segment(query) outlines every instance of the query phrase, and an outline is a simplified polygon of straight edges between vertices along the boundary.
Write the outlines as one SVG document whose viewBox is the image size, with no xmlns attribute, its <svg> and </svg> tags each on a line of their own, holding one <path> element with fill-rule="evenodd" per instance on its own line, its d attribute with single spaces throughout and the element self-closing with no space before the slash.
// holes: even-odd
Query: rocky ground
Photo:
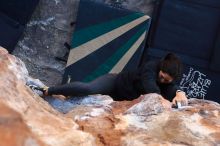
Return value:
<svg viewBox="0 0 220 146">
<path fill-rule="evenodd" d="M 23 62 L 14 56 L 8 54 L 5 49 L 0 48 L 0 132 L 0 146 L 71 146 L 148 146 L 168 146 L 172 145 L 177 146 L 216 146 L 220 145 L 220 104 L 206 100 L 192 99 L 189 100 L 189 106 L 178 109 L 171 108 L 171 103 L 157 94 L 148 94 L 140 96 L 138 99 L 131 101 L 120 101 L 122 102 L 113 101 L 110 96 L 100 95 L 92 95 L 87 97 L 75 98 L 63 101 L 49 97 L 48 96 L 47 101 L 40 97 L 24 84 L 28 81 L 38 81 L 29 76 L 28 72 Z"/>
<path fill-rule="evenodd" d="M 68 50 L 64 46 L 64 42 L 70 42 L 74 26 L 71 28 L 70 23 L 75 21 L 77 13 L 78 8 L 79 0 L 40 0 L 39 4 L 36 9 L 29 23 L 28 23 L 24 34 L 20 40 L 13 53 L 13 54 L 21 59 L 25 63 L 30 74 L 32 76 L 39 79 L 49 86 L 53 85 L 60 84 L 62 79 L 66 63 L 55 59 L 57 57 L 63 57 Z M 121 7 L 137 11 L 141 11 L 149 15 L 151 14 L 155 0 L 97 0 L 92 0 L 95 1 L 102 2 L 111 5 L 115 4 L 118 1 Z"/>
</svg>

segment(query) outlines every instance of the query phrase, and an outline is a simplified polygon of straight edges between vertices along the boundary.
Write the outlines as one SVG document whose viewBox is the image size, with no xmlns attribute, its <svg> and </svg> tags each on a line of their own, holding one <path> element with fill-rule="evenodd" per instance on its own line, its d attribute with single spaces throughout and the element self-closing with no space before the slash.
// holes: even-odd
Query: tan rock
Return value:
<svg viewBox="0 0 220 146">
<path fill-rule="evenodd" d="M 96 95 L 82 98 L 77 102 L 64 101 L 63 103 L 71 104 L 71 110 L 66 114 L 61 113 L 51 107 L 52 106 L 43 99 L 34 93 L 25 86 L 25 81 L 30 79 L 23 63 L 16 58 L 8 54 L 4 49 L 0 49 L 0 101 L 20 114 L 25 122 L 32 133 L 37 136 L 35 140 L 38 139 L 48 145 L 55 146 L 77 146 L 81 145 L 88 146 L 144 146 L 184 146 L 188 145 L 197 146 L 216 146 L 220 145 L 220 104 L 210 101 L 195 99 L 189 99 L 189 106 L 183 107 L 179 109 L 172 109 L 170 102 L 164 99 L 158 94 L 149 94 L 143 95 L 132 101 L 123 101 L 117 102 L 112 100 L 109 96 L 101 95 Z M 1 121 L 1 116 L 8 113 L 7 111 L 3 113 L 0 112 L 0 123 Z M 14 138 L 20 138 L 16 134 Z M 11 128 L 12 131 L 17 129 Z"/>
<path fill-rule="evenodd" d="M 123 144 L 126 145 L 132 145 L 132 141 L 136 143 L 139 143 L 143 145 L 154 145 L 158 144 L 163 145 L 186 145 L 205 146 L 216 145 L 220 144 L 219 137 L 220 126 L 220 122 L 219 115 L 215 113 L 220 111 L 220 106 L 217 104 L 209 104 L 209 107 L 206 102 L 201 104 L 201 101 L 196 99 L 192 99 L 189 101 L 195 102 L 195 100 L 200 102 L 194 103 L 197 105 L 191 104 L 192 107 L 187 108 L 178 110 L 176 109 L 171 110 L 167 110 L 161 113 L 147 117 L 139 117 L 136 115 L 125 115 L 121 118 L 130 117 L 125 120 L 128 121 L 132 118 L 137 120 L 134 121 L 139 121 L 135 127 L 134 122 L 130 122 L 126 128 L 127 132 L 126 136 L 122 138 Z M 205 114 L 200 110 L 204 110 L 204 106 L 206 111 Z"/>
<path fill-rule="evenodd" d="M 11 109 L 2 103 L 0 103 L 0 146 L 44 146 L 44 144 L 36 138 L 37 137 L 33 135 L 30 130 L 24 122 L 20 114 Z"/>
<path fill-rule="evenodd" d="M 0 101 L 16 111 L 21 114 L 24 120 L 29 127 L 32 131 L 34 133 L 44 142 L 49 145 L 56 146 L 65 146 L 74 145 L 78 146 L 79 142 L 82 145 L 93 145 L 94 138 L 90 134 L 82 132 L 77 130 L 78 126 L 72 119 L 66 117 L 52 108 L 49 104 L 40 97 L 33 93 L 29 88 L 25 86 L 25 78 L 28 76 L 26 70 L 25 66 L 21 62 L 21 61 L 13 56 L 8 54 L 7 51 L 0 47 L 0 93 L 1 91 L 0 97 Z"/>
</svg>

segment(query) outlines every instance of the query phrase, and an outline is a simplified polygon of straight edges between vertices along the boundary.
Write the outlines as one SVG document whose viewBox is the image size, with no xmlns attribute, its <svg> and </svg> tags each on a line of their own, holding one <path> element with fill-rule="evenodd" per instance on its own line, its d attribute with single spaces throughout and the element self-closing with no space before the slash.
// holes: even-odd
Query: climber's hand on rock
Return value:
<svg viewBox="0 0 220 146">
<path fill-rule="evenodd" d="M 173 98 L 172 103 L 175 107 L 179 107 L 179 103 L 180 105 L 181 106 L 187 106 L 188 104 L 188 100 L 185 94 L 185 92 L 181 91 L 177 91 L 176 94 L 177 95 Z"/>
</svg>

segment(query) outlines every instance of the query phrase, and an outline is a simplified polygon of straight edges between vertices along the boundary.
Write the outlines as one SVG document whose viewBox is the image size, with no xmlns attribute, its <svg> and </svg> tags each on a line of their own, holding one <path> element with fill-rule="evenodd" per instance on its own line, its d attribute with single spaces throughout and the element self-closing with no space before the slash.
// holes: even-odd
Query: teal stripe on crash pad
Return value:
<svg viewBox="0 0 220 146">
<path fill-rule="evenodd" d="M 83 79 L 83 82 L 87 82 L 91 81 L 96 78 L 100 76 L 109 72 L 117 63 L 126 52 L 129 51 L 129 50 L 132 46 L 146 30 L 146 27 L 143 27 L 130 39 L 120 48 L 109 58 L 101 65 L 89 75 Z"/>
<path fill-rule="evenodd" d="M 72 48 L 74 48 L 83 44 L 84 43 L 110 31 L 115 29 L 136 19 L 141 17 L 145 15 L 142 13 L 135 13 L 124 17 L 123 17 L 112 20 L 108 22 L 106 22 L 92 26 L 85 28 L 81 30 L 75 31 L 73 34 L 72 44 Z"/>
</svg>

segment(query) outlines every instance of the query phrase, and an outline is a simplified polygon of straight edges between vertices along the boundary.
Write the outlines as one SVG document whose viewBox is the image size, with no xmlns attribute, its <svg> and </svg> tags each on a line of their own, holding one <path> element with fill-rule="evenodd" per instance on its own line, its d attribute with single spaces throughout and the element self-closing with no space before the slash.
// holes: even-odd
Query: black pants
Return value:
<svg viewBox="0 0 220 146">
<path fill-rule="evenodd" d="M 139 95 L 136 97 L 131 97 L 129 98 L 126 96 L 121 97 L 117 92 L 115 88 L 116 78 L 117 78 L 117 74 L 107 74 L 102 76 L 101 76 L 94 80 L 88 83 L 80 82 L 72 82 L 68 84 L 52 87 L 51 86 L 48 90 L 48 94 L 50 95 L 54 95 L 54 94 L 58 95 L 71 96 L 85 96 L 95 94 L 100 94 L 107 95 L 111 96 L 114 100 L 130 100 L 138 97 Z M 171 101 L 175 96 L 177 88 L 178 90 L 177 86 L 173 85 L 159 85 L 160 88 L 162 96 Z M 144 94 L 148 94 L 146 93 L 141 93 Z"/>
<path fill-rule="evenodd" d="M 75 81 L 77 82 L 72 82 L 68 84 L 53 87 L 49 87 L 48 92 L 49 95 L 53 95 L 54 94 L 58 95 L 71 96 L 85 96 L 93 94 L 100 94 L 114 96 L 115 88 L 114 90 L 115 85 L 115 81 L 117 76 L 117 74 L 107 74 L 102 76 L 101 76 L 94 80 L 88 83 L 81 82 Z"/>
</svg>

